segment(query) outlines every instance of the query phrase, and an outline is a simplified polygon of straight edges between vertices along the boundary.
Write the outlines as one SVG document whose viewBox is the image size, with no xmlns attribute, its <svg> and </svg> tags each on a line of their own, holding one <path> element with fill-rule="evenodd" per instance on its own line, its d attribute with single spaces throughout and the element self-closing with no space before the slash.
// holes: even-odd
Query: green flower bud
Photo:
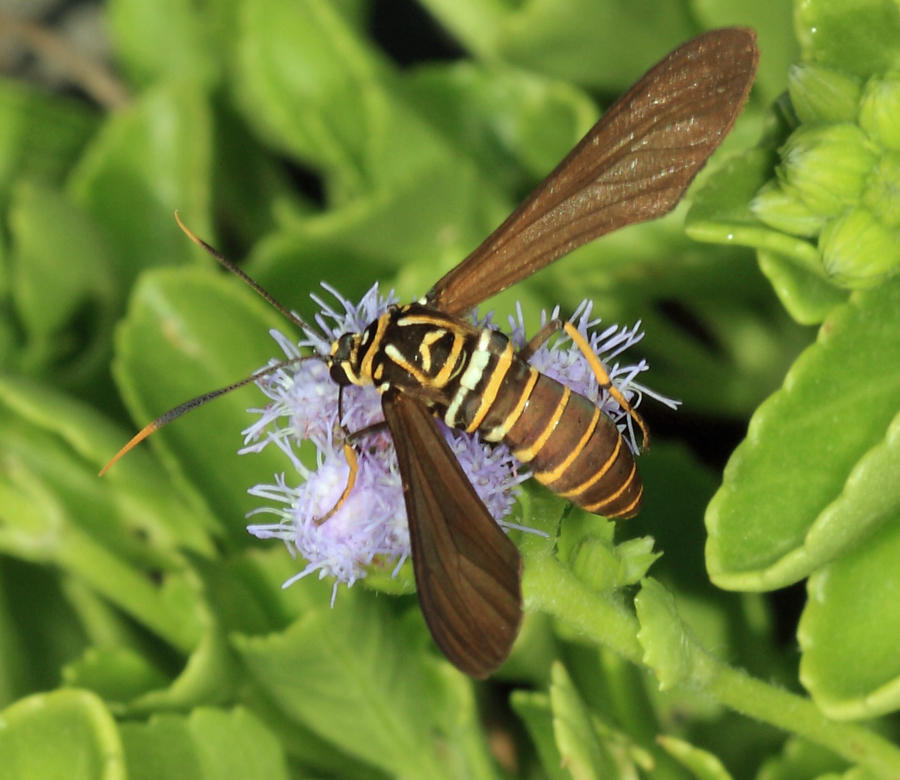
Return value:
<svg viewBox="0 0 900 780">
<path fill-rule="evenodd" d="M 886 152 L 878 161 L 872 173 L 868 178 L 862 198 L 863 205 L 881 222 L 890 229 L 900 230 L 900 153 L 894 152 Z"/>
<path fill-rule="evenodd" d="M 871 287 L 900 269 L 900 242 L 896 234 L 876 219 L 866 208 L 854 208 L 827 224 L 820 237 L 819 244 L 826 273 L 840 286 L 850 288 L 860 288 Z"/>
<path fill-rule="evenodd" d="M 775 229 L 792 235 L 810 237 L 818 235 L 825 223 L 826 218 L 812 213 L 791 188 L 786 188 L 775 180 L 771 180 L 760 188 L 750 204 L 750 210 L 761 222 Z"/>
<path fill-rule="evenodd" d="M 782 160 L 778 173 L 784 183 L 793 188 L 812 213 L 824 216 L 838 216 L 849 206 L 854 206 L 859 201 L 866 179 L 877 159 L 875 149 L 860 128 L 853 124 L 842 123 L 822 126 L 801 127 L 790 136 L 781 150 Z"/>
<path fill-rule="evenodd" d="M 896 78 L 872 78 L 866 84 L 860 101 L 859 124 L 868 133 L 870 137 L 888 149 L 900 152 L 900 81 Z"/>
<path fill-rule="evenodd" d="M 856 120 L 858 103 L 862 89 L 860 80 L 850 75 L 809 63 L 802 63 L 791 66 L 788 75 L 788 91 L 797 117 L 804 123 L 813 124 L 843 122 L 852 122 Z"/>
</svg>

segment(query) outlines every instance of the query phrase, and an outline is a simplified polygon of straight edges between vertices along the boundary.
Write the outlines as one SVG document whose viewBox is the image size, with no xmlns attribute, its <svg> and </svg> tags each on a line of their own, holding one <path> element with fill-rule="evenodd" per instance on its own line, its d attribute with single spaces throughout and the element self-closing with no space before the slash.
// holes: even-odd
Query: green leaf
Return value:
<svg viewBox="0 0 900 780">
<path fill-rule="evenodd" d="M 699 780 L 731 780 L 732 776 L 718 757 L 708 751 L 699 748 L 683 740 L 664 735 L 657 738 L 658 743 L 671 755 L 691 771 L 692 775 Z"/>
<path fill-rule="evenodd" d="M 148 779 L 170 777 L 203 778 L 203 769 L 198 747 L 182 716 L 171 714 L 161 714 L 144 723 L 136 722 L 123 724 L 121 728 L 130 778 L 132 774 Z"/>
<path fill-rule="evenodd" d="M 208 624 L 204 634 L 191 653 L 181 673 L 168 687 L 146 692 L 129 702 L 129 712 L 137 714 L 150 713 L 161 710 L 180 709 L 208 703 L 215 704 L 231 700 L 240 678 L 233 654 L 222 630 L 216 624 Z"/>
<path fill-rule="evenodd" d="M 89 689 L 109 702 L 124 703 L 149 690 L 162 687 L 167 684 L 167 678 L 157 669 L 151 665 L 146 658 L 128 647 L 94 647 L 88 649 L 83 656 L 63 669 L 63 680 L 68 687 Z"/>
<path fill-rule="evenodd" d="M 199 256 L 172 219 L 173 210 L 181 209 L 185 220 L 199 234 L 209 236 L 210 168 L 212 141 L 211 118 L 205 95 L 194 87 L 182 83 L 162 85 L 148 91 L 121 112 L 110 115 L 69 178 L 69 191 L 75 201 L 91 214 L 107 233 L 120 264 L 118 275 L 129 284 L 141 269 L 158 265 L 186 262 Z"/>
<path fill-rule="evenodd" d="M 440 21 L 474 51 L 484 57 L 500 57 L 524 68 L 547 73 L 596 88 L 618 90 L 635 80 L 651 63 L 647 56 L 660 58 L 677 44 L 690 38 L 695 31 L 686 4 L 672 3 L 656 7 L 652 15 L 636 14 L 628 7 L 617 3 L 588 0 L 541 0 L 524 4 L 486 3 L 475 0 L 426 0 L 424 4 Z"/>
<path fill-rule="evenodd" d="M 562 757 L 555 741 L 553 727 L 553 715 L 548 694 L 518 689 L 511 694 L 510 702 L 511 707 L 522 720 L 534 744 L 541 762 L 541 767 L 546 777 L 552 780 L 568 780 L 571 776 L 564 767 Z"/>
<path fill-rule="evenodd" d="M 812 575 L 808 584 L 809 597 L 797 632 L 802 651 L 800 678 L 819 706 L 831 717 L 841 719 L 869 718 L 900 709 L 900 659 L 897 652 L 897 643 L 900 636 L 900 584 L 893 574 L 900 551 L 900 524 L 896 508 L 891 520 L 857 549 Z M 900 417 L 893 429 L 893 474 L 900 473 Z M 877 491 L 886 483 L 882 481 L 870 487 Z"/>
<path fill-rule="evenodd" d="M 251 269 L 269 288 L 283 293 L 304 312 L 308 307 L 306 288 L 314 292 L 322 280 L 335 283 L 335 267 L 339 267 L 342 294 L 363 293 L 379 275 L 393 274 L 399 266 L 407 266 L 400 284 L 402 296 L 418 297 L 435 282 L 441 271 L 452 267 L 499 223 L 510 210 L 516 197 L 546 173 L 587 128 L 597 113 L 588 99 L 573 89 L 526 74 L 465 66 L 436 66 L 414 72 L 397 88 L 429 124 L 428 145 L 434 147 L 434 157 L 417 168 L 410 166 L 406 149 L 393 159 L 399 172 L 349 203 L 321 214 L 285 222 L 285 229 L 264 239 L 255 249 Z M 416 142 L 400 127 L 383 131 L 404 137 L 407 145 Z"/>
<path fill-rule="evenodd" d="M 233 778 L 271 780 L 289 777 L 282 749 L 267 728 L 252 714 L 241 708 L 227 712 L 213 709 L 203 708 L 193 712 L 188 720 L 188 727 L 197 745 L 200 758 L 204 768 L 204 777 L 215 778 Z"/>
<path fill-rule="evenodd" d="M 590 714 L 574 688 L 571 680 L 561 663 L 555 662 L 552 668 L 552 682 L 550 690 L 550 699 L 553 716 L 553 729 L 557 745 L 562 761 L 574 778 L 581 780 L 613 776 L 616 767 L 604 750 L 597 738 L 591 723 Z"/>
<path fill-rule="evenodd" d="M 451 774 L 436 753 L 434 711 L 441 711 L 442 690 L 426 687 L 421 660 L 421 651 L 408 647 L 396 621 L 391 620 L 381 601 L 353 591 L 341 592 L 333 610 L 326 604 L 308 613 L 282 633 L 260 638 L 236 636 L 233 641 L 251 676 L 287 716 L 303 724 L 343 750 L 398 777 L 444 777 Z"/>
<path fill-rule="evenodd" d="M 861 80 L 842 72 L 811 63 L 799 63 L 791 66 L 788 73 L 791 105 L 801 123 L 809 123 L 852 122 L 856 120 L 862 89 Z"/>
<path fill-rule="evenodd" d="M 122 744 L 114 721 L 99 698 L 87 691 L 65 690 L 34 695 L 20 700 L 0 713 L 3 727 L 0 731 L 0 754 L 3 758 L 0 774 L 9 778 L 67 778 L 73 780 L 124 780 L 127 776 Z"/>
<path fill-rule="evenodd" d="M 506 192 L 521 194 L 546 175 L 598 119 L 598 107 L 585 93 L 565 82 L 544 78 L 532 72 L 493 65 L 461 61 L 448 64 L 424 65 L 409 73 L 402 83 L 403 92 L 417 111 L 460 154 L 473 159 L 483 178 L 491 180 Z"/>
<path fill-rule="evenodd" d="M 392 70 L 376 49 L 350 26 L 335 5 L 318 0 L 255 0 L 243 3 L 239 24 L 239 67 L 236 96 L 248 121 L 277 146 L 326 170 L 332 194 L 338 202 L 379 185 L 405 179 L 438 150 L 427 127 L 398 98 L 391 85 Z"/>
<path fill-rule="evenodd" d="M 300 156 L 334 168 L 344 174 L 360 174 L 358 154 L 367 130 L 366 99 L 350 100 L 355 91 L 357 98 L 376 81 L 375 70 L 383 65 L 376 53 L 357 37 L 335 8 L 313 0 L 289 4 L 280 0 L 265 0 L 261 2 L 244 2 L 239 20 L 239 79 L 236 90 L 248 121 L 261 130 L 272 141 Z"/>
<path fill-rule="evenodd" d="M 237 778 L 244 780 L 289 778 L 283 750 L 275 736 L 256 716 L 242 708 L 226 711 L 201 707 L 186 717 L 178 715 L 160 715 L 145 723 L 126 723 L 121 728 L 129 779 L 164 780 L 211 780 Z"/>
<path fill-rule="evenodd" d="M 261 541 L 241 553 L 240 557 L 228 559 L 229 566 L 223 575 L 242 582 L 229 582 L 231 588 L 244 586 L 253 588 L 253 598 L 258 608 L 262 607 L 269 613 L 272 627 L 283 630 L 295 619 L 330 602 L 334 586 L 333 582 L 315 577 L 306 577 L 293 581 L 289 588 L 283 587 L 284 582 L 292 578 L 306 565 L 292 556 L 280 540 L 272 540 L 267 543 Z M 244 625 L 234 628 L 236 621 L 228 621 L 229 609 L 242 606 L 239 602 L 220 612 L 225 626 L 240 634 L 265 633 L 273 629 Z M 217 602 L 216 584 L 208 584 L 206 589 L 214 591 L 211 597 Z M 230 596 L 230 592 L 225 592 L 225 597 Z"/>
<path fill-rule="evenodd" d="M 214 158 L 212 162 L 214 206 L 217 225 L 226 226 L 226 239 L 231 245 L 239 247 L 241 252 L 274 228 L 283 212 L 306 214 L 314 210 L 314 204 L 298 189 L 297 184 L 290 176 L 291 172 L 255 135 L 232 107 L 222 105 L 216 100 Z M 232 259 L 241 260 L 236 252 Z"/>
<path fill-rule="evenodd" d="M 545 72 L 597 90 L 620 93 L 648 67 L 674 47 L 706 29 L 737 24 L 753 27 L 759 32 L 761 50 L 767 53 L 760 63 L 755 90 L 769 100 L 784 88 L 785 69 L 796 57 L 796 46 L 791 29 L 790 4 L 707 0 L 703 2 L 654 5 L 652 14 L 643 13 L 637 7 L 608 0 L 540 0 L 519 4 L 473 0 L 424 0 L 423 4 L 461 43 L 484 60 L 500 58 L 531 71 Z"/>
<path fill-rule="evenodd" d="M 53 384 L 88 392 L 96 386 L 98 374 L 104 373 L 110 358 L 113 320 L 121 305 L 121 294 L 109 245 L 90 219 L 55 189 L 24 181 L 14 192 L 8 219 L 12 243 L 10 281 L 13 303 L 26 337 L 26 344 L 16 360 L 22 373 L 47 375 Z M 66 263 L 60 264 L 59 257 L 66 257 Z"/>
<path fill-rule="evenodd" d="M 289 554 L 284 545 L 274 545 L 267 551 L 263 551 L 261 542 L 236 555 L 225 558 L 198 558 L 193 561 L 198 573 L 202 578 L 204 591 L 223 631 L 229 633 L 235 631 L 251 634 L 264 633 L 285 627 L 295 613 L 300 613 L 310 602 L 314 605 L 329 598 L 328 583 L 323 581 L 323 590 L 318 593 L 318 602 L 311 598 L 301 604 L 295 597 L 301 589 L 284 589 L 280 586 L 303 565 Z"/>
<path fill-rule="evenodd" d="M 66 590 L 60 586 L 60 579 L 54 569 L 33 565 L 4 554 L 0 568 L 0 708 L 35 691 L 49 691 L 59 684 L 59 669 L 73 657 L 82 652 L 85 646 L 85 633 L 76 613 L 69 607 Z M 20 596 L 24 593 L 29 595 L 26 600 Z"/>
<path fill-rule="evenodd" d="M 736 243 L 757 249 L 761 267 L 785 307 L 795 320 L 804 324 L 819 324 L 833 306 L 845 298 L 846 293 L 835 287 L 826 279 L 817 247 L 802 235 L 783 232 L 784 224 L 764 224 L 757 214 L 764 216 L 770 211 L 783 219 L 786 212 L 797 207 L 793 201 L 788 205 L 780 202 L 786 197 L 780 188 L 771 186 L 768 178 L 772 175 L 774 162 L 771 150 L 755 149 L 731 160 L 710 176 L 696 193 L 685 223 L 685 232 L 695 240 L 727 244 Z M 792 233 L 803 233 L 795 223 Z"/>
<path fill-rule="evenodd" d="M 123 437 L 102 416 L 85 406 L 34 383 L 7 377 L 0 380 L 0 490 L 4 521 L 0 526 L 0 550 L 35 562 L 52 563 L 84 581 L 176 647 L 187 650 L 200 636 L 199 620 L 204 610 L 195 578 L 186 570 L 184 559 L 172 548 L 178 543 L 209 550 L 209 541 L 198 526 L 205 516 L 174 493 L 156 464 L 139 457 L 129 467 L 103 481 L 97 477 L 97 467 Z"/>
<path fill-rule="evenodd" d="M 348 206 L 330 210 L 324 214 L 292 221 L 281 231 L 270 234 L 255 247 L 249 265 L 250 273 L 268 288 L 309 317 L 314 311 L 308 295 L 321 294 L 320 282 L 329 282 L 348 298 L 359 297 L 380 277 L 393 277 L 401 265 L 405 265 L 404 277 L 398 282 L 406 298 L 418 297 L 435 282 L 442 267 L 450 268 L 490 230 L 489 216 L 499 214 L 505 204 L 472 167 L 449 163 L 428 169 L 421 175 L 357 199 Z"/>
<path fill-rule="evenodd" d="M 810 0 L 796 7 L 795 27 L 801 47 L 802 58 L 807 61 L 845 71 L 864 78 L 890 70 L 900 64 L 900 10 L 892 0 Z"/>
<path fill-rule="evenodd" d="M 707 565 L 712 579 L 723 588 L 765 590 L 793 583 L 857 545 L 895 514 L 900 506 L 900 486 L 892 476 L 897 473 L 896 444 L 892 444 L 889 427 L 900 406 L 900 283 L 895 281 L 868 292 L 855 294 L 848 303 L 837 308 L 823 325 L 817 342 L 796 361 L 782 388 L 763 404 L 751 420 L 748 436 L 730 458 L 721 487 L 707 509 Z"/>
<path fill-rule="evenodd" d="M 221 72 L 220 63 L 215 59 L 216 50 L 211 34 L 213 25 L 206 14 L 202 15 L 197 5 L 187 0 L 158 0 L 151 5 L 137 0 L 113 0 L 108 5 L 107 20 L 119 60 L 135 82 L 145 85 L 157 80 L 173 80 L 188 81 L 201 85 L 210 85 Z M 217 3 L 203 6 L 211 12 L 215 11 Z"/>
<path fill-rule="evenodd" d="M 702 187 L 695 191 L 691 207 L 685 221 L 685 232 L 695 240 L 729 244 L 733 243 L 778 252 L 804 265 L 812 266 L 818 257 L 816 248 L 806 240 L 771 229 L 756 218 L 750 208 L 753 198 L 771 174 L 773 162 L 772 154 L 769 150 L 755 149 L 730 160 L 706 179 Z"/>
<path fill-rule="evenodd" d="M 760 249 L 757 254 L 761 270 L 765 274 L 786 310 L 799 323 L 809 325 L 821 323 L 833 308 L 847 299 L 849 292 L 836 287 L 791 259 L 773 251 Z"/>
<path fill-rule="evenodd" d="M 101 309 L 98 325 L 106 329 L 111 327 L 110 310 L 115 303 L 116 284 L 109 249 L 94 225 L 57 190 L 24 181 L 16 190 L 9 216 L 12 239 L 15 247 L 13 289 L 17 310 L 25 326 L 35 339 L 47 339 L 58 332 L 74 316 L 79 306 L 90 304 Z M 60 255 L 66 255 L 67 263 L 61 267 L 56 261 Z"/>
<path fill-rule="evenodd" d="M 237 280 L 200 269 L 167 269 L 144 274 L 136 287 L 128 315 L 117 333 L 114 371 L 124 397 L 135 419 L 143 424 L 189 398 L 249 376 L 275 354 L 276 346 L 267 333 L 270 327 L 285 327 L 282 319 L 243 288 Z M 243 516 L 259 503 L 245 492 L 257 483 L 268 482 L 287 465 L 272 447 L 260 454 L 241 456 L 236 452 L 242 445 L 241 431 L 252 419 L 245 410 L 262 403 L 260 392 L 252 385 L 220 398 L 170 425 L 151 438 L 151 444 L 162 453 L 167 466 L 206 498 L 227 538 L 238 545 L 250 542 L 243 526 Z"/>
<path fill-rule="evenodd" d="M 637 636 L 644 650 L 644 662 L 655 672 L 661 690 L 668 690 L 688 681 L 691 673 L 693 660 L 692 651 L 693 640 L 689 640 L 677 609 L 673 595 L 654 579 L 648 577 L 643 583 L 640 593 L 635 597 L 635 607 L 641 626 Z"/>
<path fill-rule="evenodd" d="M 431 732 L 437 735 L 439 758 L 447 775 L 460 779 L 501 780 L 506 776 L 496 768 L 506 757 L 498 754 L 484 729 L 481 708 L 483 700 L 471 679 L 443 659 L 433 655 L 424 657 L 425 697 L 428 702 L 427 718 L 432 723 Z M 416 607 L 404 614 L 401 629 L 407 637 L 422 638 L 420 610 Z M 449 750 L 440 747 L 440 742 L 453 748 Z"/>
<path fill-rule="evenodd" d="M 11 185 L 21 178 L 49 184 L 61 182 L 98 123 L 94 113 L 85 109 L 82 103 L 43 93 L 25 83 L 0 79 L 0 203 L 7 203 Z"/>
<path fill-rule="evenodd" d="M 629 539 L 618 545 L 613 544 L 614 523 L 576 508 L 571 511 L 562 526 L 558 542 L 559 556 L 586 585 L 597 591 L 611 590 L 634 584 L 642 578 L 648 568 L 661 554 L 653 552 L 653 541 L 650 537 Z"/>
<path fill-rule="evenodd" d="M 834 753 L 804 739 L 793 737 L 786 741 L 780 753 L 768 758 L 762 766 L 757 776 L 758 780 L 793 780 L 798 777 L 822 777 L 828 772 L 841 772 L 848 764 L 837 757 Z"/>
</svg>

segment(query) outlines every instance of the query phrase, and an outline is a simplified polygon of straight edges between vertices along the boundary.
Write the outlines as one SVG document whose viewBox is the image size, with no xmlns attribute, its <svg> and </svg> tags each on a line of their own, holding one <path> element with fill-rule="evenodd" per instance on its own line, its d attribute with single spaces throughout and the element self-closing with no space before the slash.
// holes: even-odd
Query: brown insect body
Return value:
<svg viewBox="0 0 900 780">
<path fill-rule="evenodd" d="M 437 415 L 451 425 L 506 444 L 551 489 L 591 511 L 622 518 L 638 512 L 642 489 L 632 456 L 612 421 L 589 400 L 536 371 L 526 360 L 532 345 L 517 354 L 504 334 L 476 328 L 462 318 L 476 305 L 596 237 L 629 224 L 659 217 L 671 210 L 734 123 L 752 85 L 758 57 L 753 30 L 728 28 L 706 33 L 672 51 L 618 100 L 534 192 L 469 256 L 437 282 L 420 302 L 391 309 L 358 334 L 345 334 L 334 343 L 328 362 L 336 384 L 373 384 L 380 390 L 385 420 L 392 435 L 402 480 L 419 601 L 433 638 L 450 661 L 471 676 L 486 677 L 509 656 L 522 615 L 519 550 L 495 522 L 469 482 L 438 427 Z M 145 427 L 107 464 L 103 471 L 149 434 L 189 410 L 276 369 L 282 364 L 179 405 Z M 182 225 L 188 235 L 302 328 L 307 326 L 242 272 Z M 603 388 L 640 423 L 585 344 L 579 344 Z M 575 342 L 581 336 L 566 328 Z"/>
<path fill-rule="evenodd" d="M 427 306 L 427 302 L 392 307 L 360 334 L 347 334 L 336 342 L 331 352 L 332 377 L 339 384 L 375 384 L 382 393 L 394 388 L 424 404 L 450 427 L 480 434 L 485 441 L 506 443 L 516 458 L 529 466 L 538 481 L 589 511 L 611 517 L 630 517 L 638 513 L 643 489 L 633 456 L 614 423 L 595 403 L 535 369 L 517 353 L 508 336 L 494 329 L 480 327 Z"/>
</svg>

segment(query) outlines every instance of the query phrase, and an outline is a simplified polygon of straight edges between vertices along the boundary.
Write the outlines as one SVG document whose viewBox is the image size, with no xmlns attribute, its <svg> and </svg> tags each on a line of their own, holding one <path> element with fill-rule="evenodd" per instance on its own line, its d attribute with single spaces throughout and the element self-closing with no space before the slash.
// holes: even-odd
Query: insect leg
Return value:
<svg viewBox="0 0 900 780">
<path fill-rule="evenodd" d="M 315 521 L 316 525 L 322 525 L 328 520 L 337 512 L 347 499 L 355 484 L 358 473 L 358 464 L 356 454 L 354 449 L 350 444 L 345 442 L 343 446 L 344 452 L 349 468 L 348 480 L 343 492 L 333 507 L 324 515 Z"/>
<path fill-rule="evenodd" d="M 349 468 L 347 483 L 341 495 L 333 507 L 325 514 L 316 520 L 316 525 L 322 525 L 337 512 L 347 499 L 355 484 L 358 472 L 358 462 L 355 451 L 350 441 L 351 435 L 341 422 L 341 429 L 344 435 L 343 451 Z M 338 389 L 338 421 L 343 419 L 342 403 L 344 386 L 340 385 Z"/>
<path fill-rule="evenodd" d="M 649 449 L 650 435 L 648 427 L 636 410 L 618 389 L 612 383 L 607 371 L 586 340 L 570 322 L 557 319 L 552 319 L 544 325 L 526 345 L 519 351 L 518 356 L 527 362 L 541 346 L 560 330 L 564 330 L 583 354 L 591 368 L 601 388 L 609 393 L 620 407 L 624 411 L 636 422 L 642 432 L 642 450 Z"/>
<path fill-rule="evenodd" d="M 649 449 L 650 435 L 648 427 L 636 410 L 624 396 L 620 390 L 613 385 L 607 371 L 584 337 L 570 322 L 566 321 L 562 325 L 566 333 L 580 350 L 591 367 L 600 387 L 608 393 L 617 403 L 640 427 L 642 435 L 642 450 Z M 546 325 L 541 332 L 546 331 Z"/>
<path fill-rule="evenodd" d="M 387 423 L 383 421 L 365 427 L 351 433 L 341 424 L 341 428 L 344 435 L 344 442 L 343 447 L 345 458 L 349 467 L 349 471 L 347 483 L 341 495 L 333 507 L 324 515 L 316 520 L 317 525 L 323 524 L 335 514 L 348 498 L 355 484 L 358 473 L 358 461 L 354 444 L 362 437 L 378 431 L 387 429 Z M 339 419 L 342 419 L 342 408 L 343 386 L 340 386 L 338 403 L 339 409 Z"/>
<path fill-rule="evenodd" d="M 519 350 L 518 355 L 522 360 L 528 362 L 535 352 L 557 332 L 563 328 L 563 321 L 559 319 L 552 319 L 543 326 L 528 342 L 523 348 Z"/>
<path fill-rule="evenodd" d="M 381 421 L 367 426 L 351 433 L 345 431 L 348 442 L 355 443 L 364 437 L 375 433 L 382 432 L 389 429 L 385 421 Z"/>
</svg>

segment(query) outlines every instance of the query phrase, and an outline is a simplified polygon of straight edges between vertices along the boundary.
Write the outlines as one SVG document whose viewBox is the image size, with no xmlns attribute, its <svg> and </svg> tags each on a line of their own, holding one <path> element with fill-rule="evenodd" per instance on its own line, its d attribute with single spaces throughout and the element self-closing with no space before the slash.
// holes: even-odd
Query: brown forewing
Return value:
<svg viewBox="0 0 900 780">
<path fill-rule="evenodd" d="M 516 637 L 522 614 L 520 581 L 521 559 L 517 548 L 499 527 L 473 489 L 426 406 L 397 390 L 388 390 L 381 400 L 397 453 L 408 518 L 413 565 L 421 608 L 434 640 L 450 661 L 462 671 L 474 677 L 486 677 L 506 660 Z"/>
<path fill-rule="evenodd" d="M 437 282 L 428 295 L 429 303 L 444 312 L 461 313 L 531 274 L 565 254 L 603 234 L 632 223 L 656 218 L 670 211 L 734 123 L 752 85 L 758 58 L 755 32 L 744 28 L 726 28 L 706 33 L 686 43 L 665 57 L 620 98 L 536 190 L 466 259 Z"/>
</svg>

